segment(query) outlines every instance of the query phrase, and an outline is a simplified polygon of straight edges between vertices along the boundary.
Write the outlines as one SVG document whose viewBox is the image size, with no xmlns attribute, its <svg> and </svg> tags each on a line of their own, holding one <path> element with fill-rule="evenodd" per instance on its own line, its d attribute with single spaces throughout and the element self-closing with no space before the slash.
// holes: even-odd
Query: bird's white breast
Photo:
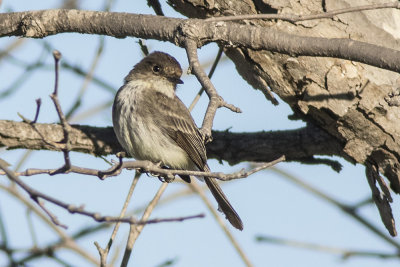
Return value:
<svg viewBox="0 0 400 267">
<path fill-rule="evenodd" d="M 172 168 L 181 169 L 193 169 L 193 164 L 186 152 L 177 145 L 170 137 L 166 135 L 152 119 L 152 116 L 157 116 L 157 114 L 153 114 L 149 117 L 143 118 L 143 113 L 137 109 L 150 107 L 143 107 L 144 98 L 144 90 L 150 86 L 169 97 L 174 97 L 174 88 L 167 84 L 160 82 L 156 85 L 154 84 L 148 84 L 148 81 L 133 80 L 126 84 L 127 87 L 118 94 L 116 101 L 119 101 L 121 109 L 114 111 L 118 113 L 113 120 L 115 132 L 120 143 L 130 155 L 139 160 L 149 160 L 153 162 L 160 162 Z M 159 112 L 159 109 L 154 110 Z"/>
</svg>

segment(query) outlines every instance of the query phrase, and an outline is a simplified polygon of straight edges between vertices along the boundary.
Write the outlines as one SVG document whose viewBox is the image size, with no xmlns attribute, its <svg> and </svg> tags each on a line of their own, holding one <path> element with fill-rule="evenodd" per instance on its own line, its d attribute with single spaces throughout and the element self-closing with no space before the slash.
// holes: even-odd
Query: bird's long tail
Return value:
<svg viewBox="0 0 400 267">
<path fill-rule="evenodd" d="M 243 224 L 239 216 L 230 203 L 215 179 L 214 178 L 204 177 L 204 179 L 208 187 L 219 205 L 219 209 L 223 212 L 230 223 L 236 228 L 240 230 L 243 230 Z"/>
</svg>

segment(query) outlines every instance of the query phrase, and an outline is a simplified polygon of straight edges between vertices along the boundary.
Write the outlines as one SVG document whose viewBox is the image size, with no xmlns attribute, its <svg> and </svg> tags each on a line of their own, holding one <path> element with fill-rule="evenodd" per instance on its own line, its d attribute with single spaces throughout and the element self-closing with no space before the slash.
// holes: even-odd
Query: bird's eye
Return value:
<svg viewBox="0 0 400 267">
<path fill-rule="evenodd" d="M 161 68 L 157 65 L 156 65 L 154 66 L 153 67 L 153 71 L 156 73 L 160 72 Z"/>
</svg>

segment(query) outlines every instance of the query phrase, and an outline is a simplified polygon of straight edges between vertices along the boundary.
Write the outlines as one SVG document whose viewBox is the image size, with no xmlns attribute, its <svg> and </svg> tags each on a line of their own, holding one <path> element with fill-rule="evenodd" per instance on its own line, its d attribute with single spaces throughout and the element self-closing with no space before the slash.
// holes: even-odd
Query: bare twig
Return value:
<svg viewBox="0 0 400 267">
<path fill-rule="evenodd" d="M 55 62 L 55 82 L 54 91 L 50 96 L 53 101 L 63 129 L 64 137 L 65 148 L 62 149 L 64 155 L 65 165 L 59 170 L 52 174 L 55 174 L 61 172 L 68 172 L 71 166 L 70 156 L 69 154 L 70 148 L 69 137 L 69 133 L 71 129 L 71 127 L 67 121 L 62 111 L 61 106 L 58 99 L 58 93 L 59 71 L 59 62 L 61 58 L 61 54 L 59 51 L 55 50 L 53 51 L 53 55 Z"/>
<path fill-rule="evenodd" d="M 203 215 L 199 215 L 183 217 L 162 219 L 156 219 L 147 221 L 143 220 L 138 221 L 133 218 L 129 217 L 122 218 L 110 216 L 103 216 L 98 213 L 86 211 L 83 207 L 77 207 L 73 205 L 65 203 L 59 200 L 47 195 L 40 192 L 34 189 L 25 183 L 12 171 L 7 168 L 4 163 L 0 161 L 0 168 L 5 172 L 9 179 L 16 183 L 29 194 L 29 195 L 50 217 L 54 223 L 58 223 L 55 216 L 49 211 L 40 203 L 40 199 L 46 200 L 54 204 L 67 210 L 72 214 L 76 213 L 90 217 L 99 222 L 120 222 L 140 225 L 157 223 L 161 222 L 165 222 L 182 221 L 184 220 L 203 217 Z"/>
<path fill-rule="evenodd" d="M 14 259 L 13 254 L 14 251 L 10 248 L 10 243 L 8 239 L 8 235 L 6 229 L 5 231 L 5 227 L 3 217 L 1 211 L 0 213 L 0 238 L 1 236 L 0 246 L 1 250 L 3 250 L 7 255 L 10 265 L 14 265 L 17 266 Z"/>
<path fill-rule="evenodd" d="M 219 49 L 215 59 L 212 65 L 209 73 L 208 76 L 211 79 L 220 60 L 222 55 L 223 51 L 222 47 L 219 47 Z M 204 91 L 204 87 L 202 87 L 196 95 L 189 107 L 188 109 L 191 111 L 192 111 L 194 107 L 197 103 Z"/>
<path fill-rule="evenodd" d="M 36 99 L 36 101 L 37 107 L 34 119 L 31 123 L 33 124 L 37 122 L 40 110 L 41 104 L 41 98 L 40 98 Z"/>
<path fill-rule="evenodd" d="M 37 235 L 34 228 L 33 223 L 32 216 L 33 212 L 31 208 L 30 210 L 29 207 L 26 211 L 26 215 L 28 227 L 31 237 L 33 245 L 33 247 L 38 247 L 38 240 Z"/>
<path fill-rule="evenodd" d="M 300 180 L 293 175 L 278 168 L 274 167 L 269 169 L 278 174 L 282 177 L 296 184 L 322 199 L 333 205 L 337 207 L 345 213 L 353 218 L 372 232 L 395 248 L 400 251 L 400 244 L 398 243 L 392 238 L 388 236 L 363 217 L 357 213 L 355 209 L 331 197 L 308 184 Z"/>
<path fill-rule="evenodd" d="M 121 222 L 117 222 L 115 226 L 109 241 L 105 249 L 102 249 L 99 244 L 95 241 L 95 246 L 96 246 L 99 252 L 101 261 L 101 265 L 102 267 L 106 267 L 107 265 L 107 259 L 110 249 L 118 231 Z M 125 217 L 124 216 L 132 195 L 140 176 L 141 176 L 141 173 L 137 172 L 136 172 L 125 201 L 122 209 L 119 216 L 121 218 Z"/>
<path fill-rule="evenodd" d="M 357 209 L 367 205 L 373 204 L 374 202 L 372 198 L 370 197 L 365 198 L 364 200 L 360 201 L 352 206 L 354 208 L 352 209 Z"/>
<path fill-rule="evenodd" d="M 55 215 L 54 215 L 44 207 L 44 205 L 40 202 L 40 198 L 45 199 L 57 205 L 66 207 L 69 206 L 53 198 L 43 194 L 38 191 L 37 191 L 26 184 L 16 176 L 14 172 L 7 168 L 4 163 L 0 161 L 0 169 L 2 169 L 9 178 L 12 181 L 16 183 L 23 189 L 28 193 L 32 200 L 34 200 L 42 209 L 45 213 L 49 215 L 54 224 L 58 225 L 65 228 L 67 227 L 61 224 L 60 224 Z"/>
<path fill-rule="evenodd" d="M 40 109 L 41 104 L 41 100 L 40 98 L 36 100 L 37 106 L 36 113 L 33 121 L 28 119 L 21 114 L 19 113 L 17 113 L 19 117 L 23 120 L 23 122 L 27 123 L 31 125 L 35 132 L 39 134 L 44 142 L 49 145 L 51 146 L 55 145 L 51 142 L 48 142 L 42 134 L 36 127 L 35 124 L 37 121 Z"/>
<path fill-rule="evenodd" d="M 64 224 L 63 224 L 58 220 L 57 216 L 56 216 L 45 207 L 44 203 L 40 200 L 36 194 L 30 194 L 31 198 L 34 199 L 34 200 L 39 206 L 46 214 L 54 224 L 63 228 L 65 229 L 69 228 Z"/>
<path fill-rule="evenodd" d="M 93 79 L 95 70 L 98 65 L 101 56 L 103 52 L 104 48 L 105 39 L 104 36 L 100 36 L 99 44 L 98 46 L 90 67 L 84 78 L 84 79 L 83 83 L 75 100 L 73 103 L 74 103 L 70 109 L 66 114 L 65 116 L 68 120 L 69 119 L 73 116 L 76 111 L 81 105 L 81 100 L 87 89 L 90 83 Z"/>
<path fill-rule="evenodd" d="M 261 164 L 257 167 L 249 171 L 240 170 L 240 171 L 229 174 L 225 174 L 220 172 L 208 172 L 196 171 L 182 170 L 164 169 L 149 161 L 126 161 L 122 162 L 121 157 L 119 162 L 108 169 L 104 171 L 71 165 L 67 173 L 75 173 L 96 176 L 102 179 L 118 175 L 123 169 L 137 169 L 151 174 L 155 176 L 169 177 L 178 175 L 204 176 L 218 179 L 224 181 L 226 181 L 245 178 L 257 172 L 270 167 L 285 160 L 285 156 L 282 156 L 273 161 Z M 29 176 L 41 174 L 53 174 L 59 170 L 59 168 L 55 169 L 28 169 L 22 172 L 16 172 L 15 174 L 19 176 Z M 0 175 L 4 174 L 6 173 L 0 171 Z"/>
<path fill-rule="evenodd" d="M 17 190 L 17 188 L 11 187 L 7 187 L 0 185 L 0 189 L 4 190 L 14 197 L 20 201 L 31 210 L 45 223 L 60 237 L 60 241 L 42 249 L 37 248 L 24 258 L 19 259 L 18 263 L 20 264 L 29 260 L 37 257 L 41 255 L 46 254 L 59 248 L 64 247 L 68 248 L 76 252 L 83 257 L 98 266 L 97 260 L 77 245 L 73 238 L 68 236 L 63 230 L 53 224 L 48 217 L 44 214 L 30 201 Z"/>
<path fill-rule="evenodd" d="M 41 104 L 41 100 L 39 97 L 37 100 L 36 98 L 37 109 L 36 107 L 36 112 L 34 117 L 34 121 L 33 119 L 32 121 L 23 116 L 22 114 L 18 113 L 19 116 L 23 121 L 24 122 L 32 124 L 35 124 L 37 122 L 40 110 Z"/>
<path fill-rule="evenodd" d="M 388 3 L 368 5 L 353 7 L 345 8 L 331 11 L 319 14 L 303 15 L 303 16 L 292 14 L 257 14 L 241 15 L 231 16 L 213 17 L 205 19 L 205 21 L 213 22 L 220 21 L 231 21 L 244 20 L 265 19 L 269 20 L 274 19 L 286 21 L 293 23 L 302 21 L 318 19 L 325 19 L 332 18 L 337 15 L 348 13 L 361 12 L 359 11 L 374 10 L 392 8 L 400 9 L 400 3 L 396 2 L 391 2 L 393 3 Z"/>
<path fill-rule="evenodd" d="M 199 62 L 197 54 L 197 44 L 193 39 L 186 38 L 185 43 L 185 47 L 188 57 L 190 65 L 190 68 L 193 72 L 206 92 L 210 100 L 207 109 L 206 113 L 204 117 L 202 126 L 201 130 L 205 136 L 205 141 L 211 141 L 211 131 L 214 119 L 216 112 L 219 107 L 225 107 L 229 109 L 234 112 L 240 113 L 242 111 L 233 105 L 226 103 L 218 93 L 210 80 L 202 68 Z"/>
<path fill-rule="evenodd" d="M 225 222 L 217 212 L 207 197 L 204 192 L 200 187 L 195 181 L 192 181 L 189 185 L 192 190 L 198 194 L 205 204 L 225 234 L 236 250 L 246 266 L 250 267 L 253 266 L 249 259 L 243 250 L 240 246 L 238 241 L 236 240 L 231 232 L 227 227 Z"/>
<path fill-rule="evenodd" d="M 0 98 L 6 97 L 14 93 L 15 94 L 19 88 L 22 88 L 22 84 L 28 81 L 29 79 L 33 74 L 36 69 L 44 65 L 44 61 L 46 60 L 47 53 L 44 52 L 46 51 L 42 51 L 35 61 L 34 59 L 33 61 L 26 64 L 23 64 L 24 71 L 11 83 L 9 87 L 4 90 L 0 93 Z M 17 60 L 10 54 L 5 53 L 6 59 L 10 59 L 15 62 L 19 63 L 19 60 Z"/>
<path fill-rule="evenodd" d="M 55 63 L 55 82 L 53 95 L 58 96 L 58 91 L 59 73 L 59 62 L 62 56 L 62 55 L 58 50 L 54 50 L 53 53 L 53 55 Z M 59 114 L 61 122 L 62 123 L 66 121 L 61 110 L 62 109 L 58 107 L 60 106 L 56 106 L 57 110 L 58 112 L 59 110 Z"/>
<path fill-rule="evenodd" d="M 45 247 L 29 252 L 30 254 L 21 260 L 18 261 L 19 263 L 24 262 L 29 259 L 31 260 L 47 254 L 58 249 L 62 247 L 72 248 L 62 239 L 50 244 Z M 73 234 L 71 234 L 69 238 L 73 241 L 78 239 L 105 229 L 111 226 L 109 223 L 104 223 L 100 224 L 96 224 L 92 226 L 85 227 Z M 186 188 L 166 197 L 159 201 L 157 205 L 159 207 L 184 196 L 193 195 L 193 190 Z M 53 229 L 62 233 L 61 229 L 52 224 L 48 217 L 40 213 L 40 217 L 45 220 Z M 140 206 L 129 212 L 129 214 L 137 214 L 144 211 L 146 207 Z M 26 201 L 29 208 L 36 208 L 29 199 L 25 199 L 24 204 Z M 0 185 L 0 189 L 5 189 L 6 191 L 10 191 L 9 187 L 5 188 Z M 111 261 L 108 266 L 117 266 Z M 100 263 L 96 263 L 95 262 L 95 266 L 100 266 Z M 77 254 L 81 254 L 78 250 Z M 96 261 L 92 256 L 90 260 L 94 259 Z M 118 252 L 114 254 L 119 255 Z M 18 190 L 12 190 L 13 192 Z"/>
<path fill-rule="evenodd" d="M 203 189 L 200 187 L 196 181 L 192 181 L 189 185 L 192 191 L 198 194 L 205 204 L 225 234 L 233 245 L 236 250 L 239 254 L 246 266 L 250 267 L 252 265 L 246 254 L 244 252 L 237 241 L 234 237 L 231 232 L 226 225 L 225 221 L 219 216 L 209 200 L 205 194 Z M 208 75 L 208 77 L 210 80 L 219 62 L 222 55 L 223 51 L 222 47 L 220 47 L 216 57 Z M 205 89 L 203 86 L 199 91 L 190 105 L 189 110 L 191 111 L 197 103 Z"/>
<path fill-rule="evenodd" d="M 6 55 L 12 63 L 26 69 L 28 71 L 41 69 L 54 71 L 54 65 L 46 64 L 42 60 L 33 64 L 24 61 L 16 58 L 11 55 Z M 68 59 L 62 59 L 61 66 L 64 70 L 68 70 L 75 74 L 84 78 L 87 76 L 88 71 L 83 69 L 81 66 L 75 65 L 72 63 L 68 62 Z M 97 76 L 93 76 L 92 82 L 97 85 L 101 88 L 114 95 L 116 91 L 115 86 L 108 83 L 103 79 Z M 9 95 L 13 90 L 13 88 L 17 88 L 17 85 L 13 85 L 11 88 L 7 89 L 0 93 L 0 98 Z M 46 51 L 51 52 L 54 50 L 50 44 L 44 41 L 44 47 Z M 25 71 L 22 76 L 16 79 L 16 83 L 19 82 L 27 76 L 27 72 Z M 17 39 L 20 40 L 28 40 L 26 39 Z M 2 54 L 0 53 L 0 59 Z"/>
<path fill-rule="evenodd" d="M 400 258 L 400 253 L 390 253 L 371 251 L 354 250 L 335 247 L 306 242 L 302 242 L 288 239 L 266 236 L 257 236 L 256 239 L 259 242 L 263 242 L 300 248 L 313 250 L 314 251 L 318 251 L 336 254 L 340 254 L 343 259 L 347 259 L 351 257 L 359 256 L 366 257 L 389 258 Z"/>
<path fill-rule="evenodd" d="M 98 113 L 107 109 L 112 106 L 113 100 L 108 100 L 101 103 L 99 104 L 86 110 L 76 114 L 69 118 L 70 123 L 81 121 Z"/>
<path fill-rule="evenodd" d="M 135 243 L 135 242 L 143 229 L 144 225 L 141 225 L 137 226 L 131 225 L 130 227 L 130 231 L 125 251 L 121 265 L 121 267 L 126 267 L 129 261 L 132 250 Z M 168 184 L 169 183 L 162 183 L 162 184 L 154 197 L 145 210 L 143 215 L 141 219 L 142 220 L 146 221 L 148 219 L 159 200 L 162 194 L 165 190 Z"/>
<path fill-rule="evenodd" d="M 0 59 L 1 61 L 4 57 L 8 57 L 11 53 L 11 52 L 19 47 L 23 44 L 26 43 L 27 39 L 23 39 L 21 38 L 19 39 L 15 39 L 10 43 L 6 45 L 8 46 L 2 46 L 5 48 L 0 51 Z"/>
</svg>

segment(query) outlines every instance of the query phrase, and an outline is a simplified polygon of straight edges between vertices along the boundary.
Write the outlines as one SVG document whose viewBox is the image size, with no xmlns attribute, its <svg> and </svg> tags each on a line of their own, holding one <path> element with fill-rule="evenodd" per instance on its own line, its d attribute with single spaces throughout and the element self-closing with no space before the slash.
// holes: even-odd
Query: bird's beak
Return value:
<svg viewBox="0 0 400 267">
<path fill-rule="evenodd" d="M 176 84 L 183 84 L 184 83 L 181 79 L 177 78 L 176 78 L 171 77 L 167 79 Z"/>
</svg>

